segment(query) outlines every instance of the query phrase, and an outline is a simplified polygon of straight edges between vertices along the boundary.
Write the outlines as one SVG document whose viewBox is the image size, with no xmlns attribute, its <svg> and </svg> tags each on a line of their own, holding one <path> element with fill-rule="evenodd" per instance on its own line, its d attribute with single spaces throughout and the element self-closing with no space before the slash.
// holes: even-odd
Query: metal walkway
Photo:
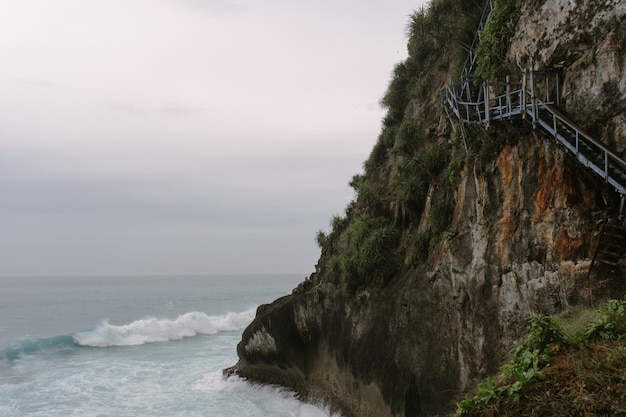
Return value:
<svg viewBox="0 0 626 417">
<path fill-rule="evenodd" d="M 626 194 L 626 162 L 602 143 L 594 139 L 556 109 L 560 102 L 560 75 L 558 71 L 547 72 L 525 71 L 521 82 L 494 84 L 474 77 L 474 69 L 476 61 L 474 50 L 480 38 L 480 33 L 486 25 L 493 9 L 492 0 L 487 0 L 471 50 L 466 61 L 460 82 L 448 84 L 441 91 L 441 98 L 449 117 L 451 112 L 461 124 L 480 124 L 488 127 L 491 122 L 516 117 L 521 117 L 531 121 L 534 127 L 540 126 L 580 163 L 598 176 L 608 185 L 614 188 L 621 198 L 619 213 L 624 214 Z"/>
<path fill-rule="evenodd" d="M 613 188 L 620 198 L 620 205 L 616 218 L 610 218 L 608 209 L 597 239 L 596 249 L 591 260 L 588 273 L 589 278 L 595 262 L 616 267 L 626 251 L 626 226 L 624 222 L 626 195 L 626 162 L 601 142 L 594 139 L 556 109 L 560 104 L 561 89 L 560 70 L 546 71 L 541 72 L 525 70 L 521 82 L 511 83 L 508 76 L 505 83 L 492 84 L 487 80 L 481 80 L 474 75 L 476 60 L 475 49 L 493 11 L 493 0 L 487 0 L 485 7 L 459 82 L 446 85 L 441 91 L 441 99 L 445 110 L 455 129 L 454 116 L 462 126 L 466 124 L 478 124 L 488 127 L 491 122 L 517 117 L 521 117 L 532 122 L 533 128 L 540 127 L 552 137 L 581 165 L 592 172 L 610 188 Z M 618 223 L 612 223 L 616 219 Z"/>
</svg>

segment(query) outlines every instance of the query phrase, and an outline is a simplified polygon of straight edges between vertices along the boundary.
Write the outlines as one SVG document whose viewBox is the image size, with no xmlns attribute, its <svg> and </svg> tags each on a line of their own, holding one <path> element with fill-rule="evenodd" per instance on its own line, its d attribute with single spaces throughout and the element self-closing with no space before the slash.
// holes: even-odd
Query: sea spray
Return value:
<svg viewBox="0 0 626 417">
<path fill-rule="evenodd" d="M 331 414 L 329 410 L 322 405 L 307 404 L 299 401 L 294 392 L 277 386 L 252 384 L 235 375 L 226 377 L 220 371 L 206 373 L 200 380 L 195 382 L 192 387 L 193 391 L 204 392 L 213 395 L 217 392 L 227 396 L 244 398 L 248 400 L 254 399 L 258 408 L 258 415 L 267 416 L 306 417 L 341 417 L 337 414 Z M 272 403 L 266 403 L 262 399 L 266 399 Z"/>
</svg>

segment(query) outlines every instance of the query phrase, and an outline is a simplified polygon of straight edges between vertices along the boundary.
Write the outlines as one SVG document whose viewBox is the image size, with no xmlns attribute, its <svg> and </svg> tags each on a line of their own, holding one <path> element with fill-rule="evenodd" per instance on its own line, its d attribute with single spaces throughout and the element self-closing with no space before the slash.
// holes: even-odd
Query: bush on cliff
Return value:
<svg viewBox="0 0 626 417">
<path fill-rule="evenodd" d="M 452 216 L 457 175 L 465 161 L 458 151 L 460 144 L 441 139 L 447 132 L 435 132 L 432 126 L 437 126 L 441 117 L 440 105 L 437 94 L 432 94 L 451 77 L 456 78 L 460 72 L 473 39 L 476 26 L 484 6 L 483 1 L 447 0 L 432 0 L 428 7 L 419 9 L 411 16 L 406 29 L 408 58 L 395 66 L 386 92 L 380 103 L 387 110 L 379 137 L 363 167 L 363 173 L 355 175 L 350 184 L 355 189 L 356 197 L 349 205 L 344 216 L 335 216 L 329 233 L 320 232 L 315 238 L 322 250 L 319 279 L 334 282 L 341 282 L 353 289 L 363 285 L 383 285 L 413 263 L 421 261 L 449 228 Z"/>
<path fill-rule="evenodd" d="M 366 284 L 373 284 L 380 285 L 386 283 L 397 270 L 397 258 L 394 254 L 399 236 L 398 229 L 386 218 L 363 214 L 350 224 L 342 234 L 339 243 L 340 247 L 336 254 L 330 257 L 326 265 L 327 271 L 333 276 L 338 277 L 341 283 L 345 284 L 347 288 L 353 291 L 360 286 Z"/>
</svg>

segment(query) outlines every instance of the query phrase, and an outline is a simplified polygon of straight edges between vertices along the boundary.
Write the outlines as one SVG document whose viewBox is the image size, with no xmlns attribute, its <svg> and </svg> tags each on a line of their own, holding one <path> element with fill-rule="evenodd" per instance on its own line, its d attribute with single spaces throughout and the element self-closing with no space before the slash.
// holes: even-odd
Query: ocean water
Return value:
<svg viewBox="0 0 626 417">
<path fill-rule="evenodd" d="M 293 275 L 264 276 L 157 277 L 74 277 L 0 278 L 0 416 L 90 417 L 120 416 L 309 417 L 326 417 L 330 415 L 326 409 L 299 402 L 292 393 L 276 387 L 252 385 L 236 377 L 224 378 L 221 370 L 236 363 L 236 346 L 246 325 L 253 319 L 257 306 L 289 293 L 305 277 Z"/>
</svg>

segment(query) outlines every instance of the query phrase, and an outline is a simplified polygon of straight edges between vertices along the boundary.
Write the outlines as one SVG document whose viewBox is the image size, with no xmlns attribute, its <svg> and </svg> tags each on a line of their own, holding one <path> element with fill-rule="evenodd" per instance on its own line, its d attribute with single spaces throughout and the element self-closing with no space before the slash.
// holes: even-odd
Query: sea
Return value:
<svg viewBox="0 0 626 417">
<path fill-rule="evenodd" d="M 237 377 L 224 377 L 221 371 L 237 362 L 236 347 L 246 326 L 252 321 L 258 306 L 290 293 L 305 276 L 294 274 L 285 275 L 163 276 L 105 277 L 0 277 L 0 417 L 107 417 L 174 416 L 248 417 L 331 417 L 330 412 L 323 407 L 300 402 L 292 392 L 278 387 L 251 384 Z"/>
</svg>

